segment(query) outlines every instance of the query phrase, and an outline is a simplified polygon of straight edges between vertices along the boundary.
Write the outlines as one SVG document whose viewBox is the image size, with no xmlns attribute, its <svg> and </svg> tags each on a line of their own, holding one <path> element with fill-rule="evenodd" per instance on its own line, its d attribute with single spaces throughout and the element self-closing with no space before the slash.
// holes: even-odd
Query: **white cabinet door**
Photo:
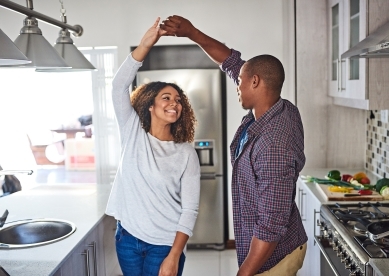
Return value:
<svg viewBox="0 0 389 276">
<path fill-rule="evenodd" d="M 298 272 L 298 276 L 320 275 L 320 251 L 319 247 L 315 244 L 314 239 L 315 234 L 320 232 L 319 227 L 315 224 L 319 214 L 321 203 L 310 191 L 302 180 L 298 178 L 298 193 L 300 198 L 297 204 L 303 222 L 304 228 L 308 237 L 307 250 L 303 266 Z"/>
<path fill-rule="evenodd" d="M 306 199 L 307 209 L 307 221 L 306 225 L 307 225 L 306 231 L 308 238 L 306 257 L 304 262 L 308 262 L 310 267 L 310 273 L 305 275 L 320 275 L 320 249 L 315 242 L 314 238 L 316 234 L 320 233 L 320 229 L 317 225 L 317 220 L 319 217 L 320 208 L 321 204 L 313 194 L 307 191 Z"/>
<path fill-rule="evenodd" d="M 366 0 L 344 0 L 344 6 L 343 4 L 344 11 L 343 15 L 344 33 L 343 49 L 341 54 L 345 52 L 357 44 L 366 37 L 367 31 L 367 5 Z M 368 99 L 366 87 L 366 59 L 362 58 L 349 59 L 349 58 L 345 60 L 342 60 L 342 64 L 345 67 L 341 77 L 342 81 L 342 86 L 345 90 L 345 97 L 350 98 L 363 100 Z"/>
<path fill-rule="evenodd" d="M 344 38 L 344 24 L 342 24 L 343 15 L 344 11 L 344 4 L 342 0 L 328 0 L 328 13 L 329 35 L 330 62 L 329 67 L 330 70 L 329 75 L 329 95 L 335 97 L 341 97 L 344 92 L 344 88 L 342 88 L 341 75 L 341 55 L 344 48 Z"/>
<path fill-rule="evenodd" d="M 330 61 L 329 68 L 329 95 L 333 97 L 358 100 L 366 100 L 368 97 L 366 87 L 366 59 L 361 58 L 351 59 L 342 59 L 341 55 L 366 37 L 367 31 L 367 5 L 366 0 L 328 0 L 328 12 Z"/>
</svg>

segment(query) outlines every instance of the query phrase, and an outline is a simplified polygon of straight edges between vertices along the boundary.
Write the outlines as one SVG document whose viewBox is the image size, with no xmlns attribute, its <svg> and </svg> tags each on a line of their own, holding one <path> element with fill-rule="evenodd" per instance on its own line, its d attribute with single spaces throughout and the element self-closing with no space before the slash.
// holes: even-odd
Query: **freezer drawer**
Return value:
<svg viewBox="0 0 389 276">
<path fill-rule="evenodd" d="M 199 212 L 193 232 L 193 236 L 189 238 L 188 244 L 188 248 L 207 248 L 224 249 L 225 242 L 224 235 L 224 219 L 223 186 L 223 177 L 221 176 L 212 178 L 202 177 L 201 182 Z"/>
</svg>

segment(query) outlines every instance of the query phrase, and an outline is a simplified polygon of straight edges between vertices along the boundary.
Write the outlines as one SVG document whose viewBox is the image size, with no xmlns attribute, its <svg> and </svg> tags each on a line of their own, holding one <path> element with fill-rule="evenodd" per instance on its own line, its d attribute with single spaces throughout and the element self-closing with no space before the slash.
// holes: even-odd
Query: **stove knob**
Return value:
<svg viewBox="0 0 389 276">
<path fill-rule="evenodd" d="M 337 253 L 337 257 L 342 257 L 343 256 L 342 249 L 339 245 L 338 248 Z"/>
<path fill-rule="evenodd" d="M 351 263 L 346 260 L 345 265 L 345 269 L 346 269 L 350 270 L 351 268 Z"/>
<path fill-rule="evenodd" d="M 361 276 L 362 274 L 360 270 L 357 270 L 352 272 L 348 275 L 351 276 Z"/>
</svg>

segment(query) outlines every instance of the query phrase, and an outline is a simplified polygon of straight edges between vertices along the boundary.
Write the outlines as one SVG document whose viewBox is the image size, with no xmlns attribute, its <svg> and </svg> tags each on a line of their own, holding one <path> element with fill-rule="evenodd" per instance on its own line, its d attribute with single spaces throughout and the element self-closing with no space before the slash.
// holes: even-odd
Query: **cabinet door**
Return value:
<svg viewBox="0 0 389 276">
<path fill-rule="evenodd" d="M 330 82 L 329 85 L 329 92 L 330 96 L 337 97 L 341 97 L 344 90 L 341 79 L 342 66 L 341 55 L 344 48 L 343 44 L 344 42 L 344 26 L 342 23 L 344 8 L 343 1 L 339 0 L 328 0 L 328 11 L 329 33 L 329 41 L 330 59 L 329 70 L 330 68 L 329 77 Z"/>
<path fill-rule="evenodd" d="M 298 276 L 315 275 L 320 275 L 320 251 L 319 247 L 315 244 L 314 239 L 314 234 L 319 233 L 319 229 L 316 223 L 317 217 L 318 219 L 321 204 L 319 200 L 311 193 L 305 183 L 299 179 L 299 185 L 300 195 L 299 204 L 298 204 L 305 231 L 308 237 L 307 247 L 307 251 L 304 262 L 302 268 L 298 272 Z"/>
<path fill-rule="evenodd" d="M 329 90 L 330 96 L 344 98 L 364 100 L 368 98 L 366 86 L 366 59 L 360 58 L 353 58 L 341 59 L 341 55 L 366 37 L 367 31 L 367 4 L 366 0 L 329 0 L 328 11 L 330 61 L 329 72 L 330 81 Z"/>
<path fill-rule="evenodd" d="M 316 243 L 315 244 L 314 236 L 320 234 L 320 229 L 317 225 L 317 220 L 319 217 L 320 208 L 321 204 L 313 194 L 308 192 L 306 197 L 307 201 L 307 224 L 306 232 L 308 237 L 306 257 L 304 262 L 308 262 L 310 269 L 310 273 L 305 275 L 320 275 L 320 249 Z"/>
<path fill-rule="evenodd" d="M 105 216 L 102 223 L 103 228 L 102 232 L 103 236 L 104 258 L 105 267 L 106 271 L 105 270 L 105 275 L 110 276 L 114 276 L 123 275 L 117 258 L 115 242 L 114 236 L 116 229 L 116 221 L 113 217 L 109 216 Z"/>
<path fill-rule="evenodd" d="M 91 276 L 90 271 L 90 261 L 89 257 L 90 255 L 88 249 L 85 248 L 84 243 L 81 243 L 76 247 L 72 253 L 60 268 L 61 274 L 62 276 L 69 275 L 87 276 Z"/>
<path fill-rule="evenodd" d="M 342 21 L 344 25 L 344 39 L 343 43 L 344 47 L 341 54 L 357 44 L 366 37 L 367 31 L 367 6 L 366 0 L 344 0 L 344 12 Z M 345 67 L 341 77 L 342 86 L 345 90 L 345 97 L 350 98 L 363 100 L 368 98 L 366 86 L 366 59 L 362 58 L 348 58 L 342 62 L 343 67 Z"/>
</svg>

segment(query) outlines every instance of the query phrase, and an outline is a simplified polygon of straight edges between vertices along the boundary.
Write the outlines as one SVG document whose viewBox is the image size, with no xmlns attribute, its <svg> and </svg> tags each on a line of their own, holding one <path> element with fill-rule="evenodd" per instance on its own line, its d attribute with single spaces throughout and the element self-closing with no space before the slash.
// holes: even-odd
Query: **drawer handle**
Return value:
<svg viewBox="0 0 389 276">
<path fill-rule="evenodd" d="M 93 266 L 94 264 L 94 275 L 97 276 L 97 248 L 96 243 L 94 240 L 92 243 L 88 245 L 88 247 L 92 247 L 93 251 L 93 255 L 94 261 Z"/>
</svg>

